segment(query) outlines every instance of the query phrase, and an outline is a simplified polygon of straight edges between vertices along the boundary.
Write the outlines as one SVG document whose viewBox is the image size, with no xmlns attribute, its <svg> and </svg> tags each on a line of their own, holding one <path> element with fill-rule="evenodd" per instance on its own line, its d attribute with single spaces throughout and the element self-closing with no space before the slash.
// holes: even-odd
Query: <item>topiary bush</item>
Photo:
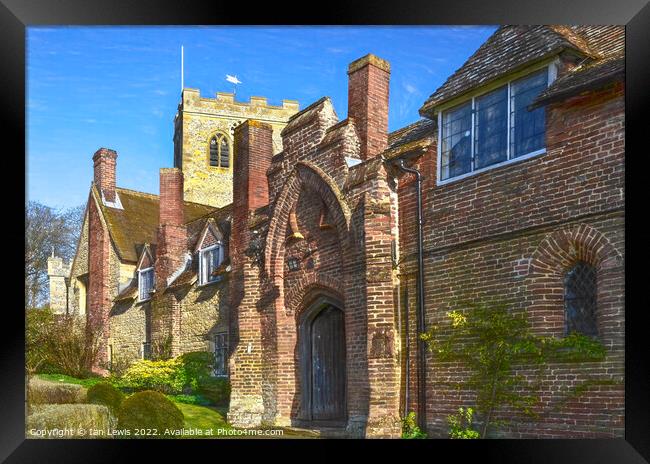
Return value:
<svg viewBox="0 0 650 464">
<path fill-rule="evenodd" d="M 45 404 L 47 405 L 34 406 L 26 421 L 26 433 L 28 437 L 43 438 L 103 438 L 110 437 L 111 431 L 116 427 L 116 419 L 110 412 L 109 408 L 103 405 L 87 404 Z M 90 430 L 95 430 L 95 436 L 90 436 Z"/>
<path fill-rule="evenodd" d="M 180 409 L 171 401 L 162 394 L 154 391 L 144 391 L 136 393 L 125 399 L 122 403 L 118 413 L 118 428 L 130 431 L 130 436 L 140 438 L 165 438 L 165 429 L 174 430 L 178 430 L 183 428 L 184 424 L 184 416 Z M 143 430 L 151 430 L 146 434 L 141 434 Z"/>
<path fill-rule="evenodd" d="M 112 385 L 106 382 L 102 382 L 96 384 L 88 389 L 87 396 L 87 402 L 94 404 L 100 404 L 108 407 L 113 411 L 118 411 L 121 404 L 125 396 L 122 392 Z"/>
<path fill-rule="evenodd" d="M 230 393 L 230 383 L 228 379 L 222 378 L 208 377 L 201 382 L 199 386 L 198 392 L 204 397 L 212 403 L 216 405 L 223 405 L 229 403 Z"/>
<path fill-rule="evenodd" d="M 86 389 L 80 385 L 65 383 L 59 383 L 51 382 L 35 378 L 29 378 L 27 397 L 29 405 L 48 404 L 59 404 L 80 403 L 84 401 L 86 397 Z"/>
</svg>

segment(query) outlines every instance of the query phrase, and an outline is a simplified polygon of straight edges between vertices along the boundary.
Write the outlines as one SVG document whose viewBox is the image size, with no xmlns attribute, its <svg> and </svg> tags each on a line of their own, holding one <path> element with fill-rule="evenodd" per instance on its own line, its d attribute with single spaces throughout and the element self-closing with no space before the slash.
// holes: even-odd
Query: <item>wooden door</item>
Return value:
<svg viewBox="0 0 650 464">
<path fill-rule="evenodd" d="M 327 306 L 318 313 L 311 324 L 311 364 L 311 412 L 312 420 L 321 421 L 330 421 L 341 420 L 345 418 L 345 355 L 344 316 L 342 311 L 332 306 Z"/>
</svg>

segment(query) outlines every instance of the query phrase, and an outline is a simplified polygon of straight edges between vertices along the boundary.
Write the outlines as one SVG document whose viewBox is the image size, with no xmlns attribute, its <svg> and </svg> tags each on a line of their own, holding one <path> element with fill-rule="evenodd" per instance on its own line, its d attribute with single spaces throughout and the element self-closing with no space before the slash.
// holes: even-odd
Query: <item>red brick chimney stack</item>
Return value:
<svg viewBox="0 0 650 464">
<path fill-rule="evenodd" d="M 369 54 L 349 64 L 348 70 L 349 81 L 348 94 L 348 117 L 354 120 L 361 142 L 361 159 L 369 159 L 379 154 L 387 148 L 388 134 L 388 109 L 389 95 L 390 63 L 372 54 Z"/>
<path fill-rule="evenodd" d="M 168 277 L 176 271 L 184 262 L 184 256 L 187 250 L 187 231 L 184 223 L 183 174 L 179 168 L 161 168 L 160 173 L 160 188 L 159 221 L 156 266 L 155 265 L 156 288 L 164 287 Z"/>
<path fill-rule="evenodd" d="M 103 194 L 107 202 L 115 202 L 116 172 L 116 163 L 117 153 L 113 149 L 101 148 L 93 154 L 94 170 L 94 182 L 97 187 Z"/>
<path fill-rule="evenodd" d="M 253 120 L 247 120 L 235 129 L 235 161 L 233 179 L 233 206 L 235 215 L 239 212 L 246 215 L 257 208 L 269 204 L 269 194 L 267 174 L 273 154 L 272 128 L 270 125 Z"/>
</svg>

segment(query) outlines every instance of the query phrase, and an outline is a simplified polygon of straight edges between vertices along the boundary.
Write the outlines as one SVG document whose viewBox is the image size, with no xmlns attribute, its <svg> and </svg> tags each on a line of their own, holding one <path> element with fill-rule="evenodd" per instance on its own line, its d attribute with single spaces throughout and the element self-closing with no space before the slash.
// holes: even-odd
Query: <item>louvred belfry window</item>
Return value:
<svg viewBox="0 0 650 464">
<path fill-rule="evenodd" d="M 230 145 L 227 136 L 223 134 L 217 134 L 210 139 L 209 150 L 209 154 L 210 166 L 228 168 L 230 165 Z"/>
<path fill-rule="evenodd" d="M 594 267 L 584 262 L 580 261 L 573 266 L 565 275 L 564 281 L 565 293 L 565 306 L 566 328 L 567 335 L 575 332 L 591 336 L 596 336 L 598 332 L 597 329 L 596 310 L 597 304 L 597 273 Z"/>
</svg>

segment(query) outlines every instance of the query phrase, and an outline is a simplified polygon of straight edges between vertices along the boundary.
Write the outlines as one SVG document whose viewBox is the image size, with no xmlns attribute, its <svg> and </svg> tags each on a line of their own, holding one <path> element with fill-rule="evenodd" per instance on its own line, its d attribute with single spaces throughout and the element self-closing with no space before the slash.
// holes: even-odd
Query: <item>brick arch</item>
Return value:
<svg viewBox="0 0 650 464">
<path fill-rule="evenodd" d="M 297 317 L 303 308 L 309 304 L 309 300 L 311 295 L 315 296 L 319 294 L 331 295 L 343 303 L 343 294 L 335 289 L 340 286 L 340 282 L 326 276 L 320 276 L 315 273 L 309 273 L 301 277 L 299 281 L 285 296 L 285 309 L 288 314 L 295 314 Z"/>
<path fill-rule="evenodd" d="M 547 335 L 552 335 L 560 337 L 565 335 L 564 293 L 564 275 L 577 261 L 585 261 L 597 269 L 597 314 L 599 338 L 610 345 L 622 343 L 623 338 L 623 305 L 622 296 L 624 292 L 623 258 L 603 233 L 585 223 L 576 226 L 559 229 L 546 236 L 538 245 L 531 257 L 527 282 L 527 310 L 534 328 Z"/>
<path fill-rule="evenodd" d="M 581 224 L 575 227 L 559 229 L 550 234 L 540 243 L 531 257 L 530 266 L 530 274 L 536 274 L 563 273 L 576 262 L 582 260 L 592 265 L 598 269 L 614 268 L 622 265 L 622 258 L 620 254 L 603 234 L 596 229 L 586 224 Z"/>
<path fill-rule="evenodd" d="M 310 163 L 303 161 L 298 163 L 285 182 L 273 208 L 266 240 L 265 255 L 265 268 L 272 281 L 280 278 L 282 274 L 286 233 L 286 226 L 292 209 L 296 203 L 303 189 L 307 189 L 319 195 L 332 215 L 333 223 L 341 243 L 344 259 L 350 250 L 350 222 L 351 212 L 344 200 L 342 193 L 334 181 L 318 167 Z"/>
</svg>

